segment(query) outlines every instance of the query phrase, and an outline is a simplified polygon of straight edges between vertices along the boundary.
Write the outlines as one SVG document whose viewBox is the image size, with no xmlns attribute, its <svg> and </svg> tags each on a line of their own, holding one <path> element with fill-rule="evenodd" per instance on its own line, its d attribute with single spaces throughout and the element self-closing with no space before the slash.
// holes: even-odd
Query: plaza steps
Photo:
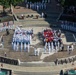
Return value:
<svg viewBox="0 0 76 75">
<path fill-rule="evenodd" d="M 23 20 L 18 20 L 21 22 L 33 21 L 47 21 L 45 22 L 49 21 L 47 22 L 51 21 L 55 22 L 57 20 L 53 19 L 58 17 L 57 16 L 53 17 L 52 15 L 52 18 L 49 17 L 45 18 L 40 18 L 36 19 L 32 18 L 26 18 Z"/>
<path fill-rule="evenodd" d="M 44 18 L 33 19 L 29 18 L 24 20 L 19 20 L 19 24 L 23 26 L 24 27 L 37 26 L 41 26 L 39 27 L 43 26 L 47 26 L 45 27 L 49 26 L 58 25 L 61 23 L 56 21 L 57 19 L 54 19 L 55 17 L 54 18 L 50 18 L 42 19 Z M 15 22 L 16 26 L 18 22 Z M 57 18 L 57 15 L 56 17 Z"/>
<path fill-rule="evenodd" d="M 14 74 L 17 75 L 59 75 L 59 72 L 56 71 L 52 72 L 23 72 L 15 71 Z"/>
<path fill-rule="evenodd" d="M 42 27 L 40 26 L 58 26 L 62 23 L 58 22 L 57 21 L 59 14 L 60 16 L 61 11 L 61 7 L 56 5 L 56 2 L 52 0 L 51 4 L 47 4 L 47 9 L 36 11 L 36 10 L 29 9 L 25 9 L 28 10 L 27 12 L 22 12 L 23 15 L 24 13 L 25 17 L 27 15 L 37 15 L 41 16 L 41 13 L 44 12 L 47 14 L 47 18 L 43 19 L 43 18 L 34 19 L 30 18 L 26 18 L 23 20 L 19 20 L 19 21 L 23 27 L 28 27 L 32 26 L 31 27 L 38 26 Z M 17 13 L 15 14 L 20 16 L 21 14 L 21 13 Z M 30 10 L 32 11 L 28 11 Z"/>
<path fill-rule="evenodd" d="M 22 26 L 22 28 L 25 27 L 48 27 L 49 25 L 49 23 L 45 21 L 26 21 L 24 22 L 15 22 L 15 25 L 21 26 L 20 25 Z"/>
<path fill-rule="evenodd" d="M 22 13 L 14 13 L 18 16 L 21 16 L 19 15 L 24 14 L 24 16 L 31 15 L 41 15 L 42 12 L 37 13 L 39 12 L 24 12 Z M 60 12 L 52 11 L 54 12 L 50 11 L 46 11 L 47 16 L 51 16 L 55 15 L 53 16 L 58 16 Z M 52 15 L 52 14 L 53 14 L 54 15 Z"/>
<path fill-rule="evenodd" d="M 55 66 L 54 62 L 48 62 L 36 61 L 32 62 L 34 61 L 30 62 L 23 62 L 19 65 L 25 67 L 44 67 L 51 66 Z"/>
</svg>

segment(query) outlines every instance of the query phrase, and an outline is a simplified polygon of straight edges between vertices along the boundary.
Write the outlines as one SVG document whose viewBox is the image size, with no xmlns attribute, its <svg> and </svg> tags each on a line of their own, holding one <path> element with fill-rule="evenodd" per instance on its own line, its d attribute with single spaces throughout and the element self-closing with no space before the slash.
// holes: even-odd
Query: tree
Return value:
<svg viewBox="0 0 76 75">
<path fill-rule="evenodd" d="M 0 5 L 4 6 L 3 7 L 3 12 L 5 12 L 5 10 L 8 6 L 9 8 L 9 2 L 6 0 L 0 0 Z"/>
<path fill-rule="evenodd" d="M 19 3 L 23 2 L 25 0 L 0 0 L 0 5 L 4 6 L 3 7 L 3 12 L 5 12 L 5 9 L 9 7 L 10 7 L 10 11 L 12 7 L 12 5 L 15 6 Z"/>
<path fill-rule="evenodd" d="M 18 4 L 24 1 L 25 0 L 9 0 L 9 3 L 11 14 L 13 10 L 12 6 L 14 6 L 14 7 Z"/>
<path fill-rule="evenodd" d="M 7 0 L 9 1 L 9 5 L 13 4 L 11 5 L 15 6 L 20 3 L 24 1 L 25 0 Z"/>
</svg>

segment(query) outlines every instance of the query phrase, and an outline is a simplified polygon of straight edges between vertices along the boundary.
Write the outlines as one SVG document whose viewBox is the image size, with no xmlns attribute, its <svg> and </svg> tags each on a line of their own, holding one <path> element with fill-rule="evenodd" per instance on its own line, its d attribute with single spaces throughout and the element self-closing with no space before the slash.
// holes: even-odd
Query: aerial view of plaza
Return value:
<svg viewBox="0 0 76 75">
<path fill-rule="evenodd" d="M 76 0 L 0 0 L 0 75 L 76 75 Z"/>
</svg>

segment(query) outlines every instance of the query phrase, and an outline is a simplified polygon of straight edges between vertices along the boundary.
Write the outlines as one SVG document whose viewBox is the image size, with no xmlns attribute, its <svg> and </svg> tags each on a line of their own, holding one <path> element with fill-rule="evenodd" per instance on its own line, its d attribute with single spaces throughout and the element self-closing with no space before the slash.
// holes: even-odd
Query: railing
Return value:
<svg viewBox="0 0 76 75">
<path fill-rule="evenodd" d="M 18 65 L 19 63 L 17 59 L 13 59 L 11 58 L 0 56 L 0 62 L 3 63 L 14 65 Z"/>
<path fill-rule="evenodd" d="M 70 63 L 74 64 L 74 63 L 76 60 L 76 55 L 68 57 L 65 58 L 57 59 L 56 59 L 55 63 L 56 65 L 61 64 L 65 64 L 63 63 L 67 64 Z"/>
</svg>

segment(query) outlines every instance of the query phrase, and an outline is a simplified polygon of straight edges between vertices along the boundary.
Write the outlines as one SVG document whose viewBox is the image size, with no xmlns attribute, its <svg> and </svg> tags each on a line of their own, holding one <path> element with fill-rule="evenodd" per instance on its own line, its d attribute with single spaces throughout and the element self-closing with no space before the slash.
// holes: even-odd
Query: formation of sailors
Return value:
<svg viewBox="0 0 76 75">
<path fill-rule="evenodd" d="M 58 52 L 59 50 L 63 51 L 64 49 L 64 47 L 63 42 L 62 44 L 60 40 L 55 40 L 57 41 L 47 42 L 45 43 L 44 50 L 45 53 L 48 52 L 50 53 L 53 52 Z M 48 50 L 49 51 L 47 51 L 47 50 Z"/>
<path fill-rule="evenodd" d="M 76 32 L 76 27 L 75 23 L 71 23 L 66 21 L 62 21 L 61 24 L 61 28 L 67 30 Z"/>
<path fill-rule="evenodd" d="M 39 10 L 46 9 L 47 5 L 46 7 L 46 3 L 37 2 L 33 3 L 31 2 L 27 2 L 26 4 L 26 8 L 33 9 L 38 11 Z"/>
<path fill-rule="evenodd" d="M 46 38 L 44 38 L 44 44 L 45 42 L 44 51 L 45 52 L 47 52 L 47 49 L 49 53 L 52 52 L 56 52 L 60 50 L 63 50 L 64 48 L 64 47 L 61 37 L 61 30 L 57 30 L 59 31 L 55 30 L 53 31 L 52 32 L 52 33 L 48 38 L 49 39 L 50 36 L 51 38 L 48 42 L 48 40 L 45 40 Z M 46 35 L 47 35 L 47 34 L 46 33 Z M 53 37 L 51 37 L 51 36 L 52 36 Z"/>
<path fill-rule="evenodd" d="M 20 50 L 22 51 L 23 49 L 24 51 L 28 50 L 29 53 L 31 40 L 32 38 L 33 30 L 27 30 L 29 31 L 22 30 L 24 31 L 17 29 L 16 28 L 14 35 L 13 34 L 13 39 L 12 44 L 13 50 L 17 51 Z"/>
</svg>

